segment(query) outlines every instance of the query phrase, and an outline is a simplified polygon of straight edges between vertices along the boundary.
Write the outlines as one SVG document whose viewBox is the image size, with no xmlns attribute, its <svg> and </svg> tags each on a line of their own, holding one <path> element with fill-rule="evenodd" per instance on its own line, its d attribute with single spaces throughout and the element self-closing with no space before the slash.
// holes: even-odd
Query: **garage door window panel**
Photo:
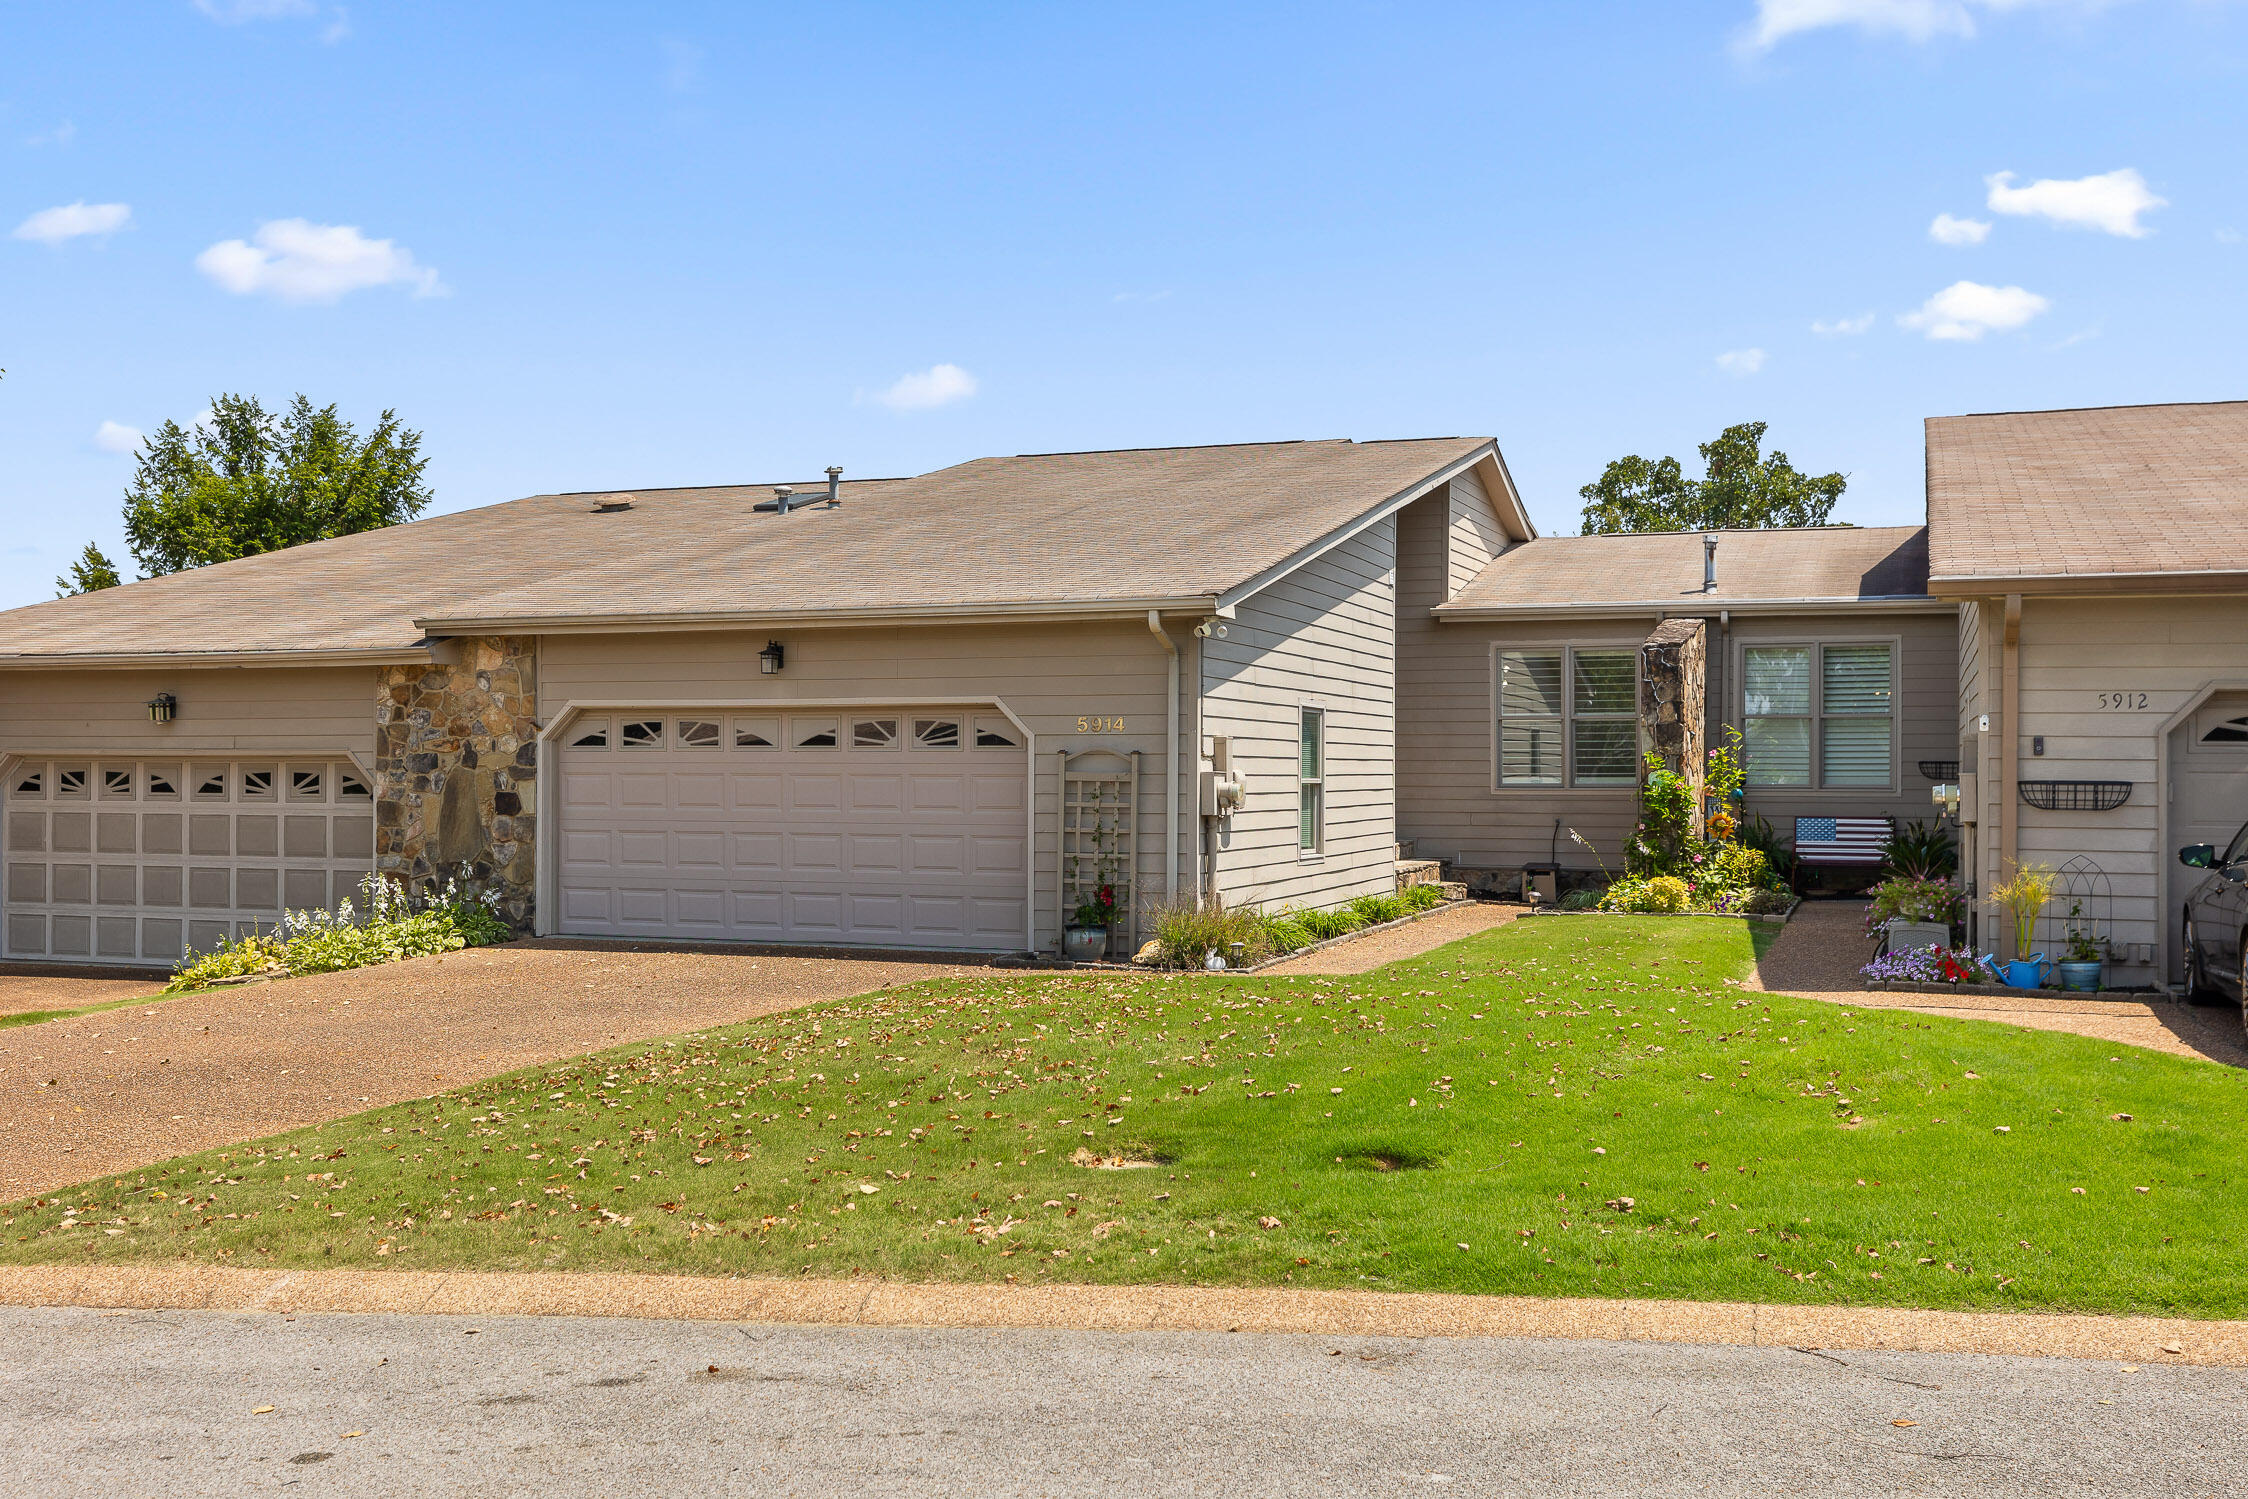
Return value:
<svg viewBox="0 0 2248 1499">
<path fill-rule="evenodd" d="M 605 719 L 588 719 L 580 721 L 567 742 L 570 748 L 589 751 L 606 750 L 609 746 L 609 721 Z"/>
<path fill-rule="evenodd" d="M 229 797 L 229 775 L 223 767 L 199 767 L 194 772 L 195 798 L 200 801 L 223 801 Z"/>
<path fill-rule="evenodd" d="M 690 750 L 717 750 L 721 748 L 721 730 L 717 720 L 683 719 L 677 722 L 677 743 L 680 748 Z"/>
<path fill-rule="evenodd" d="M 43 768 L 29 770 L 20 774 L 14 789 L 15 796 L 19 799 L 40 799 L 44 797 L 45 777 Z"/>
<path fill-rule="evenodd" d="M 1017 749 L 1023 747 L 1020 735 L 1011 722 L 1001 716 L 976 716 L 974 746 L 980 749 Z"/>
<path fill-rule="evenodd" d="M 739 717 L 733 720 L 733 745 L 736 750 L 769 751 L 778 749 L 780 732 L 778 719 L 765 717 Z"/>
<path fill-rule="evenodd" d="M 144 800 L 179 801 L 183 775 L 177 765 L 147 768 L 144 774 Z"/>
<path fill-rule="evenodd" d="M 856 719 L 852 725 L 852 746 L 856 749 L 895 749 L 899 742 L 899 720 L 892 718 Z"/>
<path fill-rule="evenodd" d="M 796 749 L 832 749 L 838 747 L 839 721 L 834 718 L 799 718 L 791 720 L 791 742 Z"/>
<path fill-rule="evenodd" d="M 643 720 L 627 720 L 622 723 L 619 736 L 620 747 L 627 751 L 661 749 L 664 744 L 665 721 L 658 719 Z"/>
<path fill-rule="evenodd" d="M 276 780 L 277 772 L 274 767 L 244 768 L 240 773 L 240 798 L 245 801 L 261 802 L 277 800 Z"/>
<path fill-rule="evenodd" d="M 63 766 L 57 768 L 55 797 L 61 800 L 83 800 L 90 796 L 88 767 L 80 766 Z"/>
<path fill-rule="evenodd" d="M 132 800 L 134 793 L 132 767 L 104 766 L 101 772 L 101 792 L 103 800 Z"/>
<path fill-rule="evenodd" d="M 957 750 L 961 745 L 961 726 L 959 720 L 951 718 L 917 718 L 914 722 L 912 746 L 918 750 L 943 751 Z"/>
</svg>

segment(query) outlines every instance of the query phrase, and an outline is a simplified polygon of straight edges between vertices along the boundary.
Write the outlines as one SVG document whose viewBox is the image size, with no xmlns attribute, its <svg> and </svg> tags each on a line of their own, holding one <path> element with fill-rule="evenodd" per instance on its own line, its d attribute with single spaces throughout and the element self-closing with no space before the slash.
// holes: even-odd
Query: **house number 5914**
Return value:
<svg viewBox="0 0 2248 1499">
<path fill-rule="evenodd" d="M 2143 710 L 2149 706 L 2149 694 L 2143 691 L 2121 691 L 2117 692 L 2102 692 L 2097 695 L 2099 709 L 2104 711 Z"/>
<path fill-rule="evenodd" d="M 1090 733 L 1118 733 L 1125 732 L 1125 720 L 1120 716 L 1082 715 L 1076 719 L 1076 731 L 1081 734 Z"/>
</svg>

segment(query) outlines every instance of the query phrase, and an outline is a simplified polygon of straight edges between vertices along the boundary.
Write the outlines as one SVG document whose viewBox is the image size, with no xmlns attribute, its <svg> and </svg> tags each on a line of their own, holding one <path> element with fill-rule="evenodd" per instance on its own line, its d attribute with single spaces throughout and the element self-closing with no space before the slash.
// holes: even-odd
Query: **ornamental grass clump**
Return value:
<svg viewBox="0 0 2248 1499">
<path fill-rule="evenodd" d="M 2031 950 L 2036 920 L 2050 900 L 2058 882 L 2057 872 L 2048 865 L 2016 863 L 2012 877 L 1991 886 L 1989 893 L 1990 900 L 2013 919 L 2016 939 L 2015 953 L 2026 958 Z"/>
</svg>

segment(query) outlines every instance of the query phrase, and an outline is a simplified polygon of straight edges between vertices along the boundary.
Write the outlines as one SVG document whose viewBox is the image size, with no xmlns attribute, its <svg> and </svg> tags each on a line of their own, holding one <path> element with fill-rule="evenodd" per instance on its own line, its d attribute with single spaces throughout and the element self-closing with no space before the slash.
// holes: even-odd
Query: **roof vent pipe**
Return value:
<svg viewBox="0 0 2248 1499">
<path fill-rule="evenodd" d="M 1716 568 L 1715 561 L 1718 545 L 1718 538 L 1713 534 L 1705 534 L 1703 538 L 1704 550 L 1704 578 L 1702 588 L 1703 593 L 1713 592 L 1716 587 Z"/>
<path fill-rule="evenodd" d="M 840 481 L 843 470 L 840 466 L 828 466 L 825 471 L 828 481 L 827 503 L 831 509 L 840 505 Z"/>
</svg>

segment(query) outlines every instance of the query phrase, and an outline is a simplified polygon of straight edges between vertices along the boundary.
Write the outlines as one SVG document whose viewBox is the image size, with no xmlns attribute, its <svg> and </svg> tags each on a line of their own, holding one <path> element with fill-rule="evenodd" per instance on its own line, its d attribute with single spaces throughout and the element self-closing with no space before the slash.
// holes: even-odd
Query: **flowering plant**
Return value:
<svg viewBox="0 0 2248 1499">
<path fill-rule="evenodd" d="M 1113 884 L 1103 883 L 1092 894 L 1078 905 L 1074 914 L 1076 924 L 1081 927 L 1105 928 L 1114 924 L 1117 908 L 1116 892 Z"/>
<path fill-rule="evenodd" d="M 1932 945 L 1927 947 L 1902 949 L 1883 954 L 1862 967 L 1861 975 L 1871 981 L 1898 981 L 1922 983 L 1973 983 L 1982 981 L 1973 953 L 1963 949 L 1954 950 Z"/>
</svg>

